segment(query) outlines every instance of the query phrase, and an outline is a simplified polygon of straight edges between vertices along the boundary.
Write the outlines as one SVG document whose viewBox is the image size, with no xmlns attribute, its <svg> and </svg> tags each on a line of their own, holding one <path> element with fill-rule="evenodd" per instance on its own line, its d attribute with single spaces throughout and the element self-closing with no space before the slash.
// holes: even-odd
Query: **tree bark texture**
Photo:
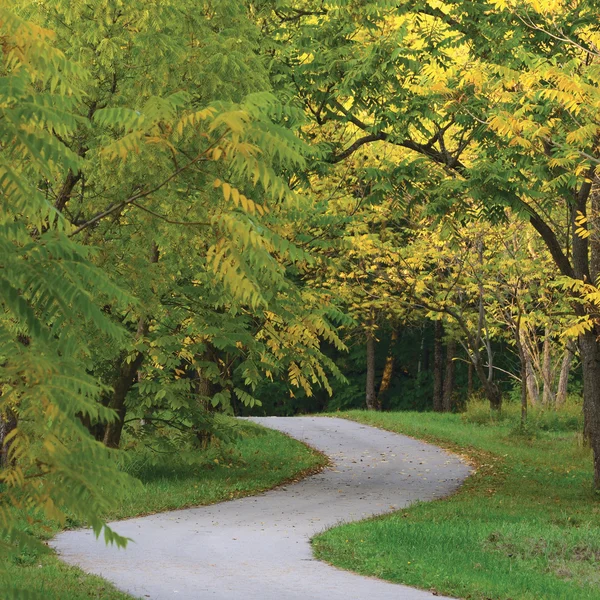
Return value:
<svg viewBox="0 0 600 600">
<path fill-rule="evenodd" d="M 475 355 L 473 358 L 473 366 L 475 371 L 482 386 L 486 398 L 490 404 L 490 409 L 493 411 L 500 411 L 502 407 L 502 393 L 500 389 L 493 380 L 489 380 L 489 370 L 487 373 L 483 366 L 479 355 Z"/>
<path fill-rule="evenodd" d="M 516 339 L 516 343 L 518 352 L 520 369 L 520 376 L 521 380 L 520 384 L 521 400 L 521 424 L 524 425 L 527 419 L 528 403 L 528 390 L 530 383 L 528 375 L 529 371 L 528 366 L 529 366 L 527 350 L 524 344 L 524 336 L 522 335 L 521 324 L 521 319 L 520 315 L 517 322 Z"/>
<path fill-rule="evenodd" d="M 568 394 L 568 383 L 572 362 L 574 355 L 575 349 L 571 343 L 567 345 L 564 351 L 560 372 L 556 398 L 556 407 L 559 408 L 565 404 Z"/>
<path fill-rule="evenodd" d="M 398 330 L 394 328 L 391 333 L 390 344 L 387 355 L 380 385 L 377 398 L 377 403 L 380 408 L 385 397 L 390 388 L 393 378 L 395 367 L 395 357 L 394 352 L 396 344 L 399 338 Z"/>
<path fill-rule="evenodd" d="M 368 410 L 376 410 L 378 409 L 375 385 L 375 338 L 373 332 L 367 332 L 366 345 L 366 358 L 367 362 L 366 385 L 366 405 Z"/>
<path fill-rule="evenodd" d="M 584 389 L 584 440 L 588 442 L 592 449 L 594 458 L 594 484 L 596 489 L 600 488 L 600 344 L 598 340 L 598 331 L 593 330 L 579 336 L 579 346 L 582 365 Z M 589 239 L 576 233 L 576 220 L 580 214 L 587 218 L 587 206 L 592 188 L 592 181 L 596 179 L 594 169 L 590 168 L 589 176 L 582 184 L 571 205 L 572 249 L 573 264 L 575 277 L 583 281 L 590 281 L 591 266 L 596 266 L 600 258 L 598 254 L 600 250 L 595 242 L 591 244 L 592 254 L 591 258 Z M 576 304 L 575 311 L 578 316 L 586 315 L 584 307 Z"/>
<path fill-rule="evenodd" d="M 533 405 L 537 405 L 539 402 L 539 386 L 535 374 L 535 370 L 532 357 L 526 344 L 523 337 L 521 337 L 521 342 L 523 354 L 523 359 L 525 362 L 525 371 L 526 385 L 529 402 Z"/>
<path fill-rule="evenodd" d="M 552 350 L 552 345 L 549 326 L 546 324 L 543 346 L 542 372 L 543 380 L 543 399 L 542 399 L 544 406 L 554 406 L 555 402 L 555 397 L 553 389 Z"/>
<path fill-rule="evenodd" d="M 106 425 L 103 437 L 103 441 L 106 446 L 112 448 L 118 448 L 119 446 L 127 410 L 126 403 L 126 397 L 131 388 L 137 380 L 138 376 L 138 372 L 144 360 L 144 354 L 139 351 L 129 363 L 126 356 L 122 357 L 117 368 L 117 373 L 113 385 L 113 392 L 108 403 L 108 407 L 114 410 L 117 414 L 117 418 Z M 145 317 L 141 317 L 138 322 L 138 327 L 136 340 L 146 335 L 148 330 L 148 323 Z M 156 243 L 152 243 L 150 255 L 150 264 L 158 263 L 159 257 L 159 250 Z"/>
<path fill-rule="evenodd" d="M 213 434 L 214 430 L 211 424 L 216 410 L 213 406 L 211 400 L 216 391 L 213 382 L 204 374 L 202 370 L 198 370 L 195 379 L 195 391 L 199 408 L 205 415 L 205 422 L 194 425 L 194 433 L 199 443 L 202 448 L 208 448 L 213 440 Z M 199 357 L 201 361 L 214 361 L 215 359 L 211 354 L 211 350 L 207 350 L 204 354 Z"/>
<path fill-rule="evenodd" d="M 126 414 L 126 400 L 127 394 L 137 380 L 137 373 L 143 362 L 144 356 L 142 353 L 138 353 L 131 362 L 126 362 L 125 358 L 122 359 L 119 366 L 117 375 L 113 384 L 113 391 L 107 406 L 116 412 L 117 418 L 107 423 L 104 431 L 103 442 L 108 448 L 118 448 L 119 446 Z"/>
<path fill-rule="evenodd" d="M 528 377 L 527 364 L 525 354 L 520 347 L 520 368 L 521 384 L 520 388 L 521 394 L 521 424 L 525 424 L 527 419 L 528 405 Z"/>
<path fill-rule="evenodd" d="M 77 184 L 82 178 L 82 174 L 80 171 L 75 175 L 70 169 L 55 201 L 55 208 L 61 213 L 70 199 Z"/>
<path fill-rule="evenodd" d="M 584 383 L 584 437 L 590 445 L 593 451 L 594 461 L 594 483 L 596 488 L 600 488 L 600 344 L 596 341 L 596 332 L 588 332 L 580 336 L 579 341 Z"/>
</svg>

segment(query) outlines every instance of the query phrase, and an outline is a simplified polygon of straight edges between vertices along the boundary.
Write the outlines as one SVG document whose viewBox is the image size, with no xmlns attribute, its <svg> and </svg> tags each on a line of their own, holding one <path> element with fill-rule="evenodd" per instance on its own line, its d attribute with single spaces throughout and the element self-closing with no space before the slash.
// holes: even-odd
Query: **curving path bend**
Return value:
<svg viewBox="0 0 600 600">
<path fill-rule="evenodd" d="M 107 547 L 87 529 L 61 533 L 52 543 L 63 560 L 110 580 L 119 588 L 135 596 L 157 600 L 422 600 L 443 598 L 427 592 L 342 571 L 312 558 L 309 541 L 312 536 L 340 522 L 357 520 L 404 507 L 417 500 L 431 500 L 454 492 L 471 471 L 460 459 L 434 446 L 399 435 L 342 419 L 323 417 L 301 417 L 285 418 L 265 417 L 251 420 L 290 435 L 322 451 L 332 459 L 333 467 L 293 485 L 284 486 L 259 495 L 199 508 L 180 510 L 110 524 L 119 534 L 132 538 L 126 550 Z"/>
</svg>

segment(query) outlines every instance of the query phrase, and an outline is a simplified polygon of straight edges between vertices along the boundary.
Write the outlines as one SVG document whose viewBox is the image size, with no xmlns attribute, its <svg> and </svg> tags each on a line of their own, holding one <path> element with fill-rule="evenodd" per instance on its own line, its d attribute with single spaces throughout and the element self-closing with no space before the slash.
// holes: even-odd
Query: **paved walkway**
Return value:
<svg viewBox="0 0 600 600">
<path fill-rule="evenodd" d="M 86 529 L 61 533 L 52 543 L 64 560 L 105 578 L 134 596 L 159 600 L 413 600 L 442 599 L 430 593 L 361 576 L 333 568 L 312 558 L 309 538 L 339 522 L 356 520 L 404 507 L 417 500 L 431 500 L 452 493 L 469 474 L 469 468 L 457 458 L 436 447 L 402 436 L 345 420 L 322 417 L 270 418 L 252 419 L 304 441 L 331 457 L 334 466 L 301 482 L 258 495 L 205 507 L 176 511 L 122 521 L 111 525 L 117 532 L 134 540 L 125 550 L 107 547 Z"/>
</svg>

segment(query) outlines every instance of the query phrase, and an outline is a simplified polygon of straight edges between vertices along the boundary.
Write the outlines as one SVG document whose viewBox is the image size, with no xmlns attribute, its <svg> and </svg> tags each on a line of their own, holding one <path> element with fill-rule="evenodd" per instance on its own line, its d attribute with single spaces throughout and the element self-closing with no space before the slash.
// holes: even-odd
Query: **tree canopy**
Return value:
<svg viewBox="0 0 600 600">
<path fill-rule="evenodd" d="M 32 542 L 12 522 L 8 506 L 30 511 L 32 519 L 81 516 L 109 541 L 125 542 L 103 525 L 102 513 L 132 481 L 118 470 L 115 457 L 125 434 L 170 449 L 198 446 L 217 432 L 215 414 L 288 413 L 352 406 L 456 410 L 478 389 L 495 411 L 516 390 L 525 420 L 529 404 L 561 408 L 570 387 L 583 386 L 584 436 L 594 450 L 595 486 L 600 487 L 600 241 L 600 91 L 600 33 L 595 2 L 484 0 L 453 2 L 441 0 L 100 0 L 89 2 L 20 0 L 0 5 L 2 60 L 0 79 L 0 539 L 2 553 Z"/>
</svg>

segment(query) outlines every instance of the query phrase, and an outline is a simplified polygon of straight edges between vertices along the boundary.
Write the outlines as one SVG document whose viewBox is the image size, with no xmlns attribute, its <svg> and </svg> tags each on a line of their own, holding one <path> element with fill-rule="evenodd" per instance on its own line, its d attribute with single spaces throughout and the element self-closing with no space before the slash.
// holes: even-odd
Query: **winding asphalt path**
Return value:
<svg viewBox="0 0 600 600">
<path fill-rule="evenodd" d="M 319 449 L 331 458 L 333 467 L 293 485 L 284 486 L 266 493 L 210 506 L 169 512 L 110 524 L 118 533 L 133 539 L 125 550 L 107 547 L 86 529 L 61 533 L 53 543 L 63 560 L 110 580 L 119 588 L 135 596 L 157 600 L 422 600 L 443 598 L 426 592 L 339 570 L 313 559 L 309 542 L 312 536 L 340 522 L 352 521 L 402 508 L 417 500 L 431 500 L 454 492 L 471 471 L 461 460 L 436 447 L 410 438 L 341 419 L 322 417 L 268 418 L 251 419 L 260 424 L 282 431 Z"/>
</svg>

